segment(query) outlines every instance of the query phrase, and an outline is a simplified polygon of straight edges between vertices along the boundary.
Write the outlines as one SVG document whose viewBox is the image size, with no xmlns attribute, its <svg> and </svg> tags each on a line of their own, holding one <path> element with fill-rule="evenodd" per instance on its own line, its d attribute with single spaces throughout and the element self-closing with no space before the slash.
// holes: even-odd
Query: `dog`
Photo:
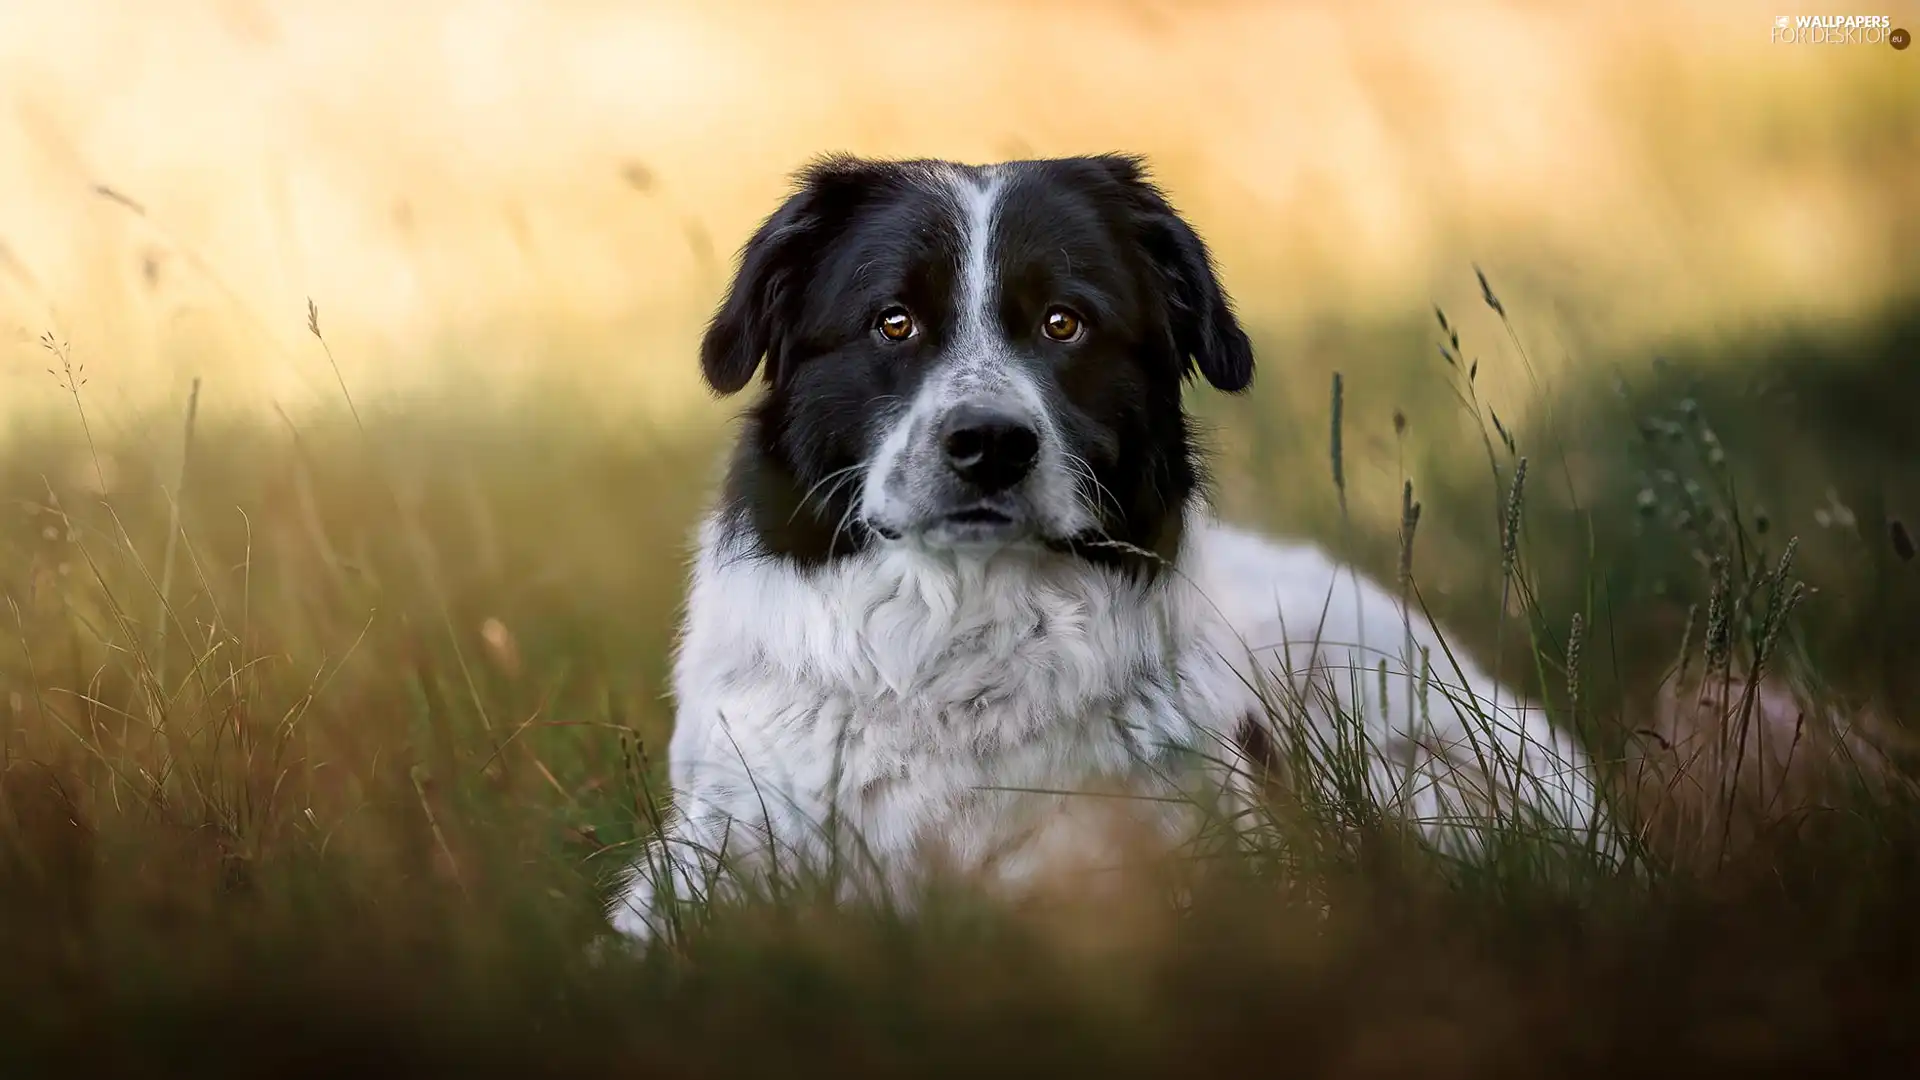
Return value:
<svg viewBox="0 0 1920 1080">
<path fill-rule="evenodd" d="M 1532 705 L 1444 646 L 1439 630 L 1391 593 L 1313 546 L 1284 544 L 1217 520 L 1208 505 L 1204 456 L 1182 394 L 1195 381 L 1236 394 L 1254 378 L 1254 352 L 1205 244 L 1133 155 L 1104 155 L 975 166 L 932 160 L 822 159 L 799 173 L 790 196 L 753 234 L 700 345 L 701 372 L 713 393 L 733 396 L 760 375 L 764 388 L 742 417 L 719 497 L 700 525 L 672 678 L 677 720 L 667 752 L 674 805 L 659 836 L 636 863 L 610 911 L 615 930 L 644 941 L 665 933 L 681 903 L 738 894 L 782 869 L 833 862 L 849 897 L 869 887 L 903 903 L 936 871 L 961 871 L 1018 896 L 1062 865 L 1097 862 L 1108 839 L 1075 799 L 1095 786 L 1133 794 L 1148 834 L 1176 844 L 1194 831 L 1198 792 L 1245 804 L 1295 746 L 1361 745 L 1368 788 L 1443 848 L 1479 852 L 1494 814 L 1518 812 L 1575 837 L 1600 835 L 1606 822 L 1586 754 Z"/>
</svg>

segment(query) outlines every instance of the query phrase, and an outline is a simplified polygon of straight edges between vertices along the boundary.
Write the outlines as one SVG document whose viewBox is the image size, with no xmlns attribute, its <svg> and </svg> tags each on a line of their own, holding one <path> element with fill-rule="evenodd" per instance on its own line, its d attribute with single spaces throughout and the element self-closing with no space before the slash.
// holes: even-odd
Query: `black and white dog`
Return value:
<svg viewBox="0 0 1920 1080">
<path fill-rule="evenodd" d="M 639 938 L 659 934 L 671 905 L 758 873 L 830 858 L 899 898 L 936 865 L 1019 889 L 1102 846 L 1072 793 L 1098 784 L 1146 795 L 1171 840 L 1193 821 L 1167 793 L 1195 776 L 1214 776 L 1216 791 L 1250 793 L 1248 759 L 1273 753 L 1272 724 L 1301 721 L 1333 743 L 1335 725 L 1359 726 L 1371 789 L 1441 843 L 1473 849 L 1491 808 L 1584 833 L 1606 828 L 1586 756 L 1532 707 L 1442 645 L 1430 624 L 1314 547 L 1280 545 L 1212 519 L 1203 496 L 1203 468 L 1181 394 L 1195 374 L 1220 391 L 1241 392 L 1253 377 L 1254 355 L 1201 240 L 1129 156 L 1106 156 L 969 166 L 938 161 L 823 160 L 801 174 L 796 191 L 754 234 L 700 348 L 703 376 L 717 394 L 738 393 L 762 370 L 766 389 L 744 417 L 720 499 L 702 525 L 673 680 L 678 722 L 668 749 L 675 810 L 612 913 L 617 929 Z"/>
</svg>

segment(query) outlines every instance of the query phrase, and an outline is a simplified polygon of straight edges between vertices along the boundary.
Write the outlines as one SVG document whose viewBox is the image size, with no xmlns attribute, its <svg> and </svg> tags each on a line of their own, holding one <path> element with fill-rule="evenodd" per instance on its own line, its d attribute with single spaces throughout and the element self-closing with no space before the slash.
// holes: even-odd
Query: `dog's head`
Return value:
<svg viewBox="0 0 1920 1080">
<path fill-rule="evenodd" d="M 766 552 L 813 564 L 884 543 L 970 551 L 1030 542 L 1096 559 L 1131 548 L 1170 556 L 1200 471 L 1182 402 L 1182 385 L 1196 373 L 1221 391 L 1240 392 L 1253 377 L 1252 351 L 1202 242 L 1129 156 L 1102 156 L 973 167 L 934 161 L 825 160 L 802 173 L 796 191 L 753 235 L 701 346 L 703 376 L 720 395 L 741 391 L 763 366 L 767 391 L 750 412 L 728 484 L 732 510 Z"/>
</svg>

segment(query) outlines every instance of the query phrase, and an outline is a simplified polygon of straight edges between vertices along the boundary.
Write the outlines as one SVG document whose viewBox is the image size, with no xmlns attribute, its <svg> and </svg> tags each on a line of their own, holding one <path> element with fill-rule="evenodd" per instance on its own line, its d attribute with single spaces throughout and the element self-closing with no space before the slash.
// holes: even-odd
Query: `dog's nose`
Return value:
<svg viewBox="0 0 1920 1080">
<path fill-rule="evenodd" d="M 959 476 L 984 494 L 1000 492 L 1020 482 L 1030 471 L 1038 455 L 1039 439 L 1036 430 L 1019 415 L 980 406 L 959 406 L 949 413 L 941 428 L 942 445 L 950 466 Z"/>
</svg>

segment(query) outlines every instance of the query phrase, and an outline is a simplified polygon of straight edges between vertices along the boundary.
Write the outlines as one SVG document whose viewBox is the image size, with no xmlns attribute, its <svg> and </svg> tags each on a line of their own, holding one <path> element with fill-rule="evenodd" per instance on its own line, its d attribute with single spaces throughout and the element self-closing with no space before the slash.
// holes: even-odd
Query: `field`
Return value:
<svg viewBox="0 0 1920 1080">
<path fill-rule="evenodd" d="M 19 1 L 0 14 L 0 1028 L 0 1067 L 109 1073 L 330 1072 L 359 1065 L 721 1075 L 781 1067 L 1200 1073 L 1255 1059 L 1310 1075 L 1472 1075 L 1713 1065 L 1796 1068 L 1912 1056 L 1915 1007 L 1920 663 L 1920 49 L 1770 45 L 1769 19 L 1738 3 L 1664 4 L 1656 20 L 1600 5 L 1168 2 L 789 3 L 728 15 L 694 2 L 362 3 Z M 1426 609 L 1588 739 L 1642 840 L 1642 876 L 1581 875 L 1573 896 L 1546 884 L 1524 836 L 1494 868 L 1468 873 L 1413 852 L 1362 801 L 1277 808 L 1300 843 L 1213 869 L 1182 913 L 1150 890 L 1101 912 L 1004 911 L 963 895 L 934 897 L 924 918 L 825 909 L 798 896 L 716 915 L 677 947 L 633 958 L 596 952 L 606 886 L 655 817 L 670 708 L 663 687 L 691 523 L 708 494 L 732 410 L 699 390 L 692 350 L 738 245 L 805 159 L 828 149 L 980 159 L 1110 149 L 1141 150 L 1217 254 L 1260 352 L 1255 391 L 1232 401 L 1196 391 L 1229 516 L 1332 545 L 1387 581 L 1406 567 Z"/>
</svg>

